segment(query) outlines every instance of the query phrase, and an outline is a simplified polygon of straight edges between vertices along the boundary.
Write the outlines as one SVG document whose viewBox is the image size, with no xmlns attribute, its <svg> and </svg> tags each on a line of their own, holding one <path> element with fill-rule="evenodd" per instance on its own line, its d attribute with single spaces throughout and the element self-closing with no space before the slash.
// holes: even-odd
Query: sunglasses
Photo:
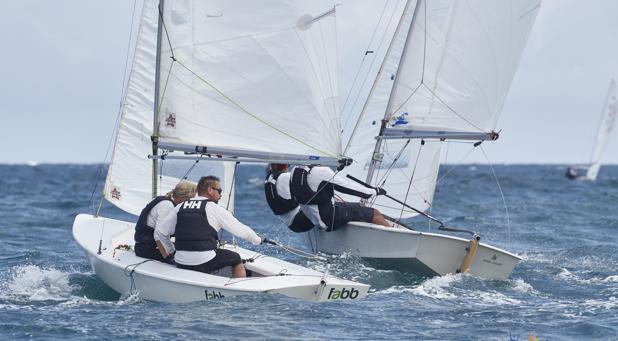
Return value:
<svg viewBox="0 0 618 341">
<path fill-rule="evenodd" d="M 214 190 L 217 191 L 220 196 L 222 192 L 222 188 L 220 188 L 210 187 Z"/>
</svg>

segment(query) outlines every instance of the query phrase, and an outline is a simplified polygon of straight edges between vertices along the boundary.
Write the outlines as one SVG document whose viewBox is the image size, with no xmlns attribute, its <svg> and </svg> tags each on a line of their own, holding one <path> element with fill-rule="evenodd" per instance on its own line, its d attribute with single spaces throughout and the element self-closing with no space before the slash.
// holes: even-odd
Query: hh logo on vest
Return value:
<svg viewBox="0 0 618 341">
<path fill-rule="evenodd" d="M 183 205 L 183 209 L 198 209 L 201 207 L 202 201 L 185 201 Z"/>
</svg>

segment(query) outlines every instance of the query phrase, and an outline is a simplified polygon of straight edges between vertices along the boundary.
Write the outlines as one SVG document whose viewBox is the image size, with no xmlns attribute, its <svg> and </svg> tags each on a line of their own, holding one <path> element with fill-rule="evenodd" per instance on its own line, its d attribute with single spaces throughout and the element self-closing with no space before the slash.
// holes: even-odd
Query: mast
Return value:
<svg viewBox="0 0 618 341">
<path fill-rule="evenodd" d="M 373 174 L 378 162 L 382 162 L 382 156 L 380 152 L 382 145 L 382 139 L 380 138 L 383 134 L 387 124 L 394 97 L 395 97 L 393 92 L 399 82 L 398 74 L 402 65 L 402 61 L 406 55 L 409 38 L 416 21 L 420 5 L 423 0 L 417 0 L 405 43 L 399 60 L 391 92 L 386 109 L 384 117 L 382 120 L 380 130 L 376 142 L 370 165 L 369 166 L 367 174 L 366 182 L 370 184 L 373 176 Z M 404 9 L 404 14 L 406 11 L 408 5 L 409 7 L 409 1 L 406 5 L 406 9 Z"/>
<path fill-rule="evenodd" d="M 159 109 L 159 94 L 160 72 L 160 62 L 163 19 L 162 17 L 163 13 L 164 0 L 160 0 L 158 10 L 157 40 L 156 57 L 155 82 L 154 104 L 153 113 L 153 133 L 151 137 L 152 145 L 152 155 L 158 155 L 159 129 L 159 121 L 158 117 Z M 157 179 L 158 175 L 158 158 L 152 158 L 152 196 L 153 198 L 157 196 L 158 188 L 158 183 Z"/>
</svg>

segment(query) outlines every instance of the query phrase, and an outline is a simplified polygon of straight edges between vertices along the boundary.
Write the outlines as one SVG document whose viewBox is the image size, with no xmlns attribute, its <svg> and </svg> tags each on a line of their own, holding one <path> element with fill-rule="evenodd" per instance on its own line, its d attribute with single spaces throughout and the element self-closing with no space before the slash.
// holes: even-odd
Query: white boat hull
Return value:
<svg viewBox="0 0 618 341">
<path fill-rule="evenodd" d="M 411 272 L 426 276 L 444 275 L 457 272 L 465 258 L 470 241 L 465 239 L 442 234 L 413 231 L 402 227 L 390 228 L 367 223 L 352 222 L 335 231 L 327 232 L 321 229 L 315 229 L 307 233 L 307 245 L 314 251 L 336 254 L 349 253 L 363 258 L 378 267 Z M 483 278 L 504 280 L 508 277 L 521 258 L 504 250 L 486 244 L 480 243 L 469 272 Z"/>
<path fill-rule="evenodd" d="M 137 257 L 132 250 L 116 249 L 120 245 L 133 245 L 134 223 L 81 214 L 76 217 L 73 227 L 74 238 L 86 252 L 94 272 L 103 282 L 122 295 L 128 295 L 138 293 L 141 298 L 155 301 L 179 303 L 210 300 L 239 295 L 262 294 L 278 294 L 312 301 L 357 300 L 366 297 L 370 286 L 330 276 L 325 276 L 323 273 L 235 246 L 225 247 L 239 253 L 243 259 L 254 258 L 253 262 L 246 263 L 246 268 L 254 273 L 254 277 L 236 279 L 228 277 L 181 269 L 169 264 Z M 99 238 L 102 234 L 101 252 L 99 255 Z"/>
</svg>

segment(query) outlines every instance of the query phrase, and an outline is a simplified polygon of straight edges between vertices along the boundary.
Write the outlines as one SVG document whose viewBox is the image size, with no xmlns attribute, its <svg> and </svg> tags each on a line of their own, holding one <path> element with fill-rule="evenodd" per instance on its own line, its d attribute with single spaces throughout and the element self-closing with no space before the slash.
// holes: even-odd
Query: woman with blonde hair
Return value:
<svg viewBox="0 0 618 341">
<path fill-rule="evenodd" d="M 169 192 L 164 196 L 155 197 L 142 211 L 136 224 L 134 239 L 135 241 L 135 252 L 137 256 L 165 262 L 171 262 L 173 258 L 170 256 L 164 259 L 155 241 L 153 234 L 158 222 L 164 218 L 167 214 L 173 210 L 175 206 L 195 196 L 196 192 L 196 185 L 188 181 L 183 180 L 178 183 L 173 190 Z"/>
</svg>

